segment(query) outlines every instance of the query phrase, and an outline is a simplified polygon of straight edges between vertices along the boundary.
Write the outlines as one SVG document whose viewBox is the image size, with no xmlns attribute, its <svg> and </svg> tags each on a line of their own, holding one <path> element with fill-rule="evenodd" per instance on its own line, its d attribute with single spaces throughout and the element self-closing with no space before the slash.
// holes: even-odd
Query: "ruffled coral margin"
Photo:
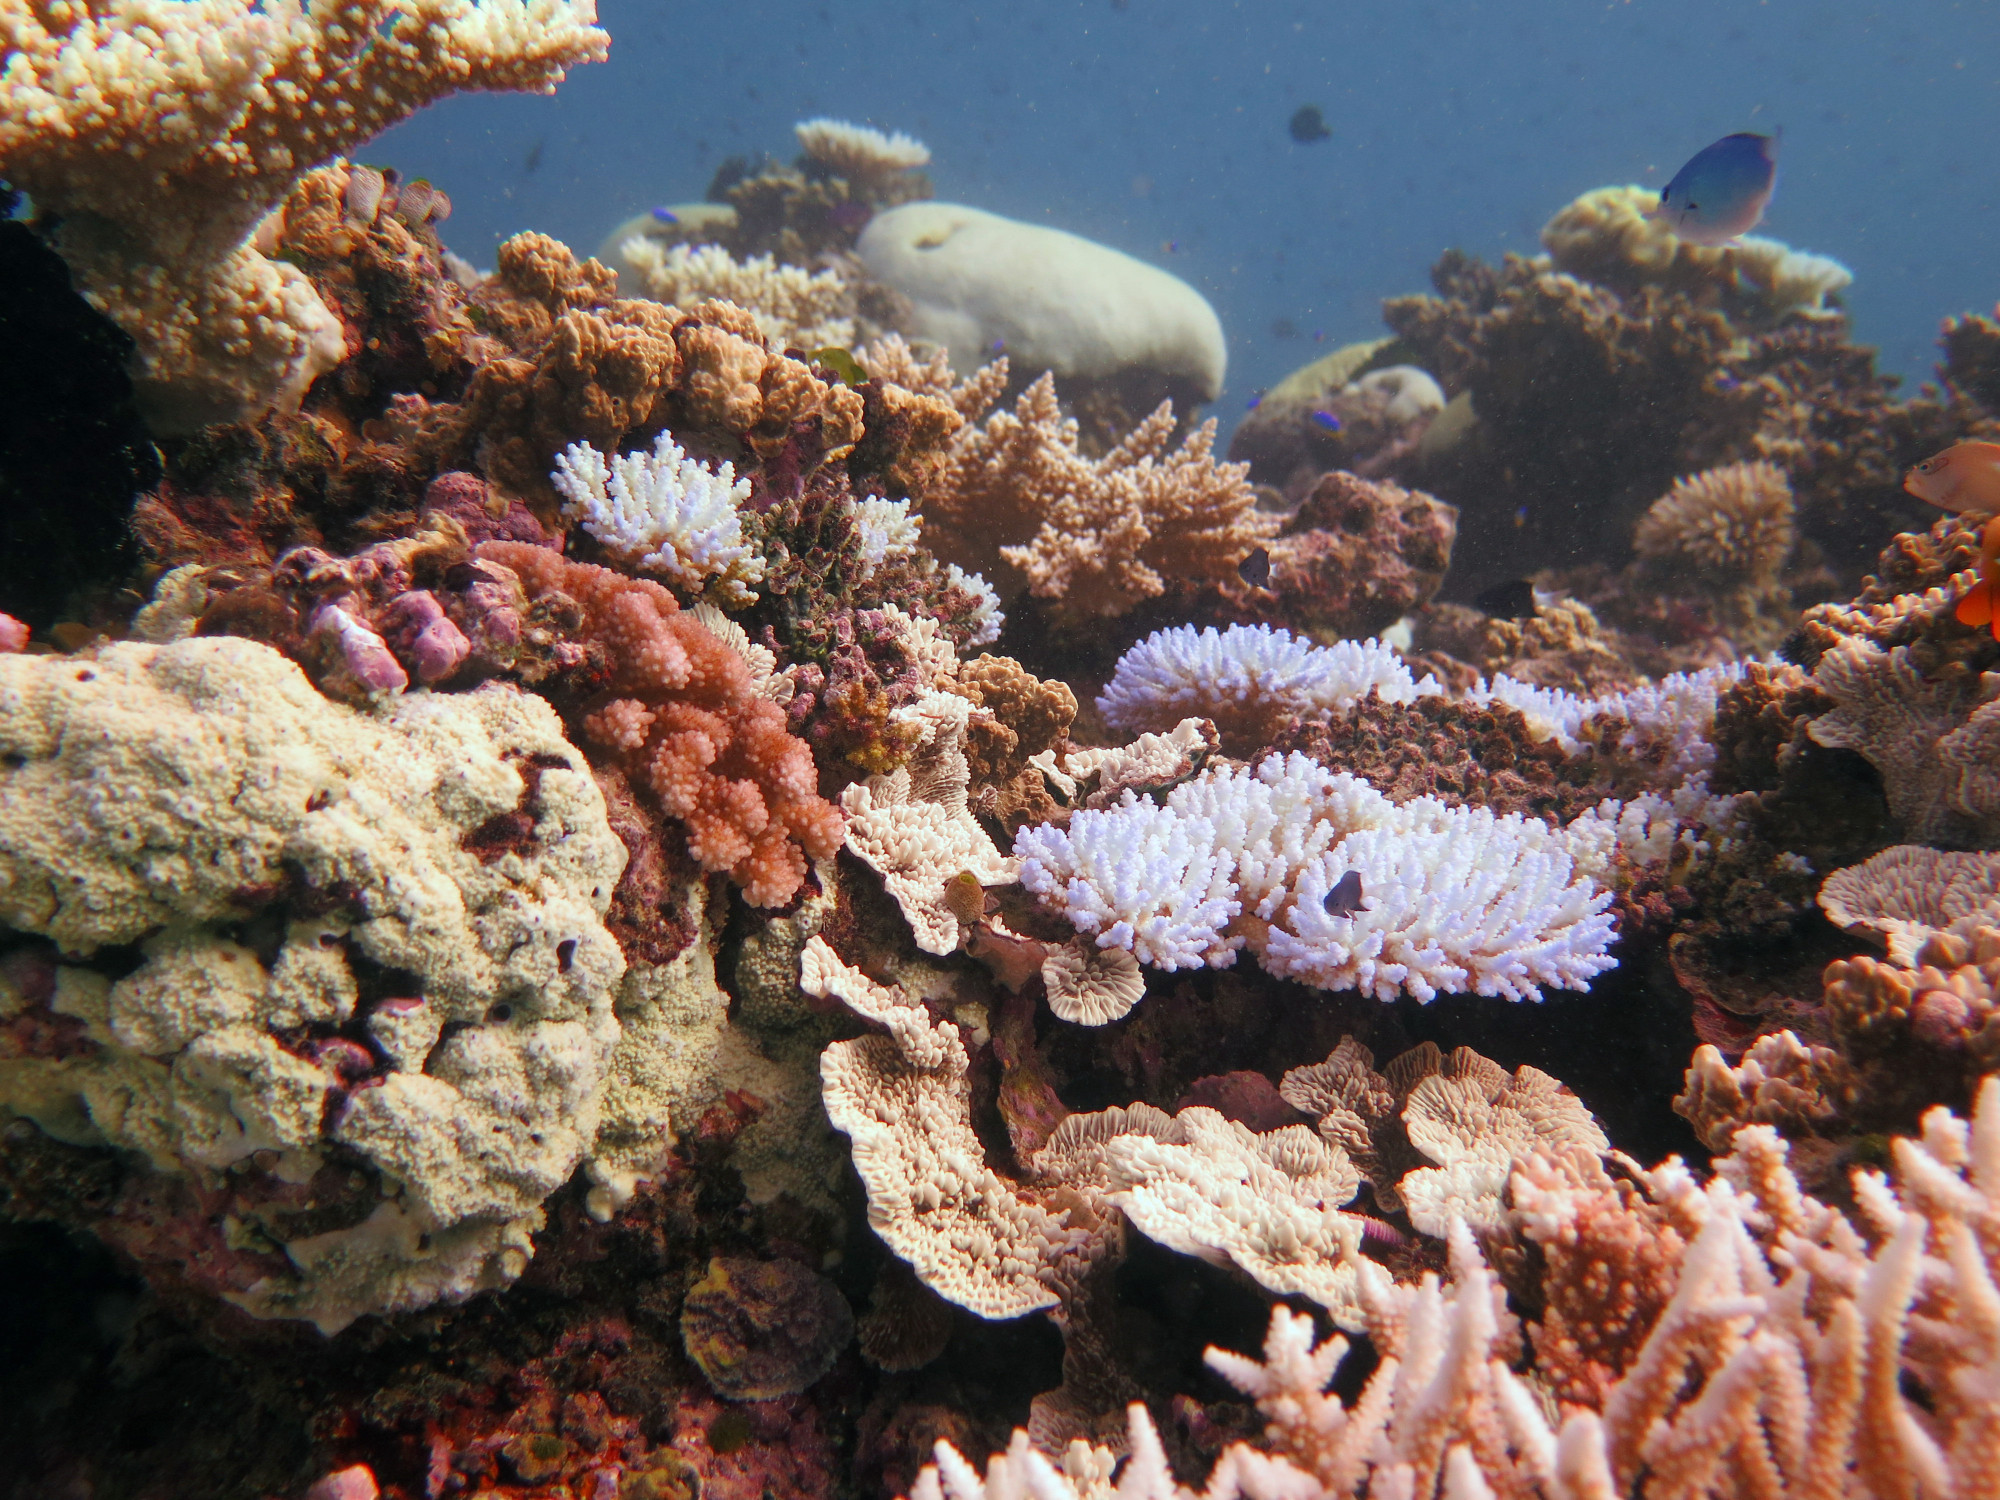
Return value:
<svg viewBox="0 0 2000 1500">
<path fill-rule="evenodd" d="M 1585 1312 L 1626 1274 L 1641 1275 L 1656 1312 L 1648 1327 L 1628 1326 L 1617 1378 L 1554 1415 L 1512 1367 L 1522 1334 L 1498 1281 L 1462 1222 L 1450 1228 L 1450 1276 L 1400 1283 L 1362 1260 L 1358 1294 L 1380 1363 L 1351 1403 L 1328 1391 L 1350 1349 L 1339 1334 L 1316 1344 L 1312 1320 L 1275 1306 L 1261 1361 L 1211 1348 L 1206 1361 L 1266 1417 L 1264 1447 L 1232 1444 L 1211 1472 L 1202 1500 L 1345 1500 L 1366 1495 L 1480 1497 L 1538 1494 L 1549 1500 L 1607 1500 L 1614 1496 L 1984 1495 L 2000 1465 L 1989 1387 L 2000 1358 L 2000 1078 L 1987 1079 L 1970 1123 L 1940 1107 L 1924 1115 L 1921 1137 L 1894 1142 L 1894 1174 L 1856 1173 L 1860 1223 L 1801 1192 L 1779 1135 L 1767 1125 L 1744 1128 L 1703 1186 L 1676 1159 L 1636 1176 L 1645 1196 L 1627 1197 L 1593 1160 L 1528 1156 L 1513 1171 L 1514 1222 L 1550 1258 L 1550 1314 L 1535 1331 L 1538 1356 L 1560 1367 L 1584 1351 L 1553 1342 L 1556 1312 Z M 1175 1480 L 1146 1407 L 1128 1408 L 1127 1456 L 1077 1440 L 1054 1460 L 1031 1447 L 1024 1432 L 981 1473 L 946 1441 L 909 1493 L 910 1500 L 1193 1500 Z"/>
</svg>

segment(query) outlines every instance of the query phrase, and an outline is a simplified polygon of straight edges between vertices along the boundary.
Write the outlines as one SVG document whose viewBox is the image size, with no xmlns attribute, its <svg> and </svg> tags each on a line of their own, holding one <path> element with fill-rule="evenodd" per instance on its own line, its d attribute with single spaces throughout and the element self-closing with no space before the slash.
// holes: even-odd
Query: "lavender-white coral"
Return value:
<svg viewBox="0 0 2000 1500">
<path fill-rule="evenodd" d="M 752 604 L 758 596 L 746 586 L 762 580 L 766 562 L 743 538 L 738 505 L 750 496 L 750 481 L 737 478 L 729 461 L 714 470 L 686 454 L 668 433 L 661 433 L 650 453 L 625 454 L 611 459 L 589 444 L 573 443 L 559 455 L 551 482 L 565 500 L 564 515 L 578 522 L 621 564 L 663 575 L 683 590 L 708 591 L 728 607 Z"/>
<path fill-rule="evenodd" d="M 1397 805 L 1359 777 L 1334 773 L 1297 754 L 1270 757 L 1253 770 L 1214 770 L 1173 790 L 1161 805 L 1128 794 L 1117 808 L 1073 814 L 1067 830 L 1048 825 L 1023 829 L 1015 841 L 1025 885 L 1104 947 L 1123 947 L 1158 967 L 1227 966 L 1246 943 L 1268 971 L 1325 989 L 1355 989 L 1388 1001 L 1404 990 L 1421 1000 L 1467 991 L 1519 1000 L 1541 998 L 1541 987 L 1578 988 L 1616 964 L 1607 951 L 1615 935 L 1609 895 L 1576 870 L 1566 832 L 1533 819 L 1446 805 L 1430 797 Z M 1363 893 L 1356 908 L 1327 898 L 1351 874 Z M 1608 835 L 1595 821 L 1587 828 L 1593 848 Z"/>
<path fill-rule="evenodd" d="M 1442 691 L 1430 676 L 1417 681 L 1394 650 L 1374 640 L 1321 647 L 1270 626 L 1233 625 L 1222 631 L 1184 626 L 1157 631 L 1121 656 L 1098 705 L 1108 726 L 1125 733 L 1167 730 L 1191 715 L 1214 721 L 1226 745 L 1261 746 L 1290 716 L 1317 717 L 1351 706 L 1372 692 L 1387 702 L 1405 702 Z"/>
<path fill-rule="evenodd" d="M 344 355 L 343 327 L 300 270 L 259 253 L 252 234 L 304 173 L 447 94 L 470 89 L 552 92 L 570 67 L 605 57 L 609 38 L 595 26 L 595 0 L 46 0 L 0 0 L 6 62 L 0 77 L 0 178 L 29 193 L 85 296 L 136 341 L 137 392 L 156 430 L 182 430 L 296 404 L 310 383 Z"/>
</svg>

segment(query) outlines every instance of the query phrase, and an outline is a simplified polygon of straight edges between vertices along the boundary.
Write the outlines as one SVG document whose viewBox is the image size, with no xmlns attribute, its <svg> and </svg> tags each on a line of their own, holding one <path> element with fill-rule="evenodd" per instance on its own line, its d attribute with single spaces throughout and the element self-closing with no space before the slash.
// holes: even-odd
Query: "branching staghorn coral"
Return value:
<svg viewBox="0 0 2000 1500">
<path fill-rule="evenodd" d="M 136 340 L 139 390 L 159 430 L 182 430 L 295 405 L 313 379 L 343 358 L 343 327 L 300 271 L 265 256 L 253 239 L 258 225 L 305 172 L 448 94 L 468 89 L 552 92 L 570 67 L 604 58 L 609 45 L 590 0 L 217 0 L 101 0 L 53 7 L 9 0 L 0 13 L 9 44 L 7 69 L 0 77 L 0 175 L 60 221 L 53 236 L 85 294 Z"/>
<path fill-rule="evenodd" d="M 1630 1342 L 1591 1351 L 1612 1361 L 1586 1373 L 1591 1352 L 1534 1338 L 1538 1369 L 1515 1373 L 1518 1327 L 1469 1233 L 1452 1234 L 1450 1280 L 1397 1284 L 1364 1260 L 1358 1290 L 1380 1363 L 1351 1402 L 1327 1391 L 1349 1348 L 1340 1335 L 1316 1345 L 1310 1321 L 1275 1308 L 1262 1362 L 1211 1349 L 1209 1364 L 1258 1405 L 1268 1423 L 1260 1446 L 1232 1444 L 1210 1474 L 1206 1500 L 1356 1500 L 1363 1495 L 1540 1495 L 1552 1500 L 1858 1496 L 1977 1495 L 1992 1477 L 1993 1398 L 1984 1379 L 2000 1354 L 2000 1256 L 1990 1235 L 2000 1197 L 1993 1142 L 2000 1127 L 2000 1079 L 1987 1079 L 1970 1123 L 1940 1108 L 1925 1116 L 1920 1137 L 1893 1142 L 1894 1175 L 1855 1173 L 1859 1222 L 1803 1193 L 1769 1127 L 1745 1128 L 1704 1185 L 1675 1159 L 1639 1176 L 1640 1196 L 1595 1169 L 1532 1158 L 1513 1174 L 1514 1222 L 1546 1255 L 1549 1305 L 1600 1316 Z M 996 1500 L 1015 1492 L 1078 1500 L 1109 1498 L 1118 1455 L 1076 1444 L 1057 1465 L 1019 1439 L 981 1475 L 946 1442 L 910 1492 L 913 1500 Z M 1134 1404 L 1119 1500 L 1184 1500 L 1144 1407 Z M 1580 1275 L 1603 1284 L 1635 1293 L 1620 1304 L 1570 1285 Z M 1537 1395 L 1538 1379 L 1556 1378 L 1567 1403 L 1558 1416 Z"/>
<path fill-rule="evenodd" d="M 747 586 L 762 580 L 765 560 L 743 541 L 739 507 L 751 492 L 750 480 L 737 480 L 729 462 L 714 470 L 687 455 L 668 433 L 661 433 L 650 452 L 608 456 L 585 443 L 572 444 L 559 455 L 551 482 L 565 501 L 565 518 L 580 523 L 614 559 L 636 570 L 657 572 L 691 593 L 712 589 L 721 603 L 740 608 L 758 598 Z"/>
<path fill-rule="evenodd" d="M 1077 423 L 1062 416 L 1052 377 L 1044 376 L 1025 390 L 1014 408 L 961 435 L 922 500 L 933 546 L 940 556 L 993 577 L 1006 562 L 1036 597 L 1048 600 L 1056 613 L 1074 621 L 1117 615 L 1174 587 L 1231 579 L 1238 561 L 1277 527 L 1276 519 L 1257 511 L 1244 466 L 1214 461 L 1212 421 L 1169 450 L 1175 424 L 1170 403 L 1157 409 L 1101 459 L 1088 459 L 1079 449 Z"/>
<path fill-rule="evenodd" d="M 653 794 L 663 812 L 687 825 L 689 853 L 707 870 L 727 872 L 753 904 L 770 907 L 788 901 L 805 877 L 809 861 L 828 857 L 845 831 L 839 812 L 817 795 L 817 777 L 809 748 L 786 731 L 784 710 L 759 691 L 743 657 L 707 630 L 661 586 L 588 564 L 570 562 L 545 547 L 490 541 L 477 554 L 516 573 L 533 601 L 564 595 L 581 614 L 578 658 L 594 648 L 601 653 L 597 691 L 586 698 L 581 725 L 585 739 Z"/>
</svg>

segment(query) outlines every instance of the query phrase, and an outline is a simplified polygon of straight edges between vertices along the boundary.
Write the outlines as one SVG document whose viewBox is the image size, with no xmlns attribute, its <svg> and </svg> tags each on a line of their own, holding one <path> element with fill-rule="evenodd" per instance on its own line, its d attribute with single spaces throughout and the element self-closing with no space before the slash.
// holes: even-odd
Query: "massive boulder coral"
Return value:
<svg viewBox="0 0 2000 1500">
<path fill-rule="evenodd" d="M 618 1031 L 611 1000 L 625 963 L 602 918 L 626 860 L 595 783 L 544 701 L 500 684 L 458 696 L 407 695 L 368 715 L 327 701 L 281 656 L 257 642 L 222 638 L 106 646 L 93 657 L 0 656 L 0 919 L 21 962 L 3 998 L 10 1024 L 0 1088 L 7 1106 L 61 1141 L 135 1151 L 157 1172 L 190 1177 L 229 1198 L 235 1254 L 214 1245 L 216 1290 L 258 1315 L 308 1318 L 332 1331 L 358 1315 L 460 1298 L 520 1274 L 545 1200 L 589 1154 Z"/>
<path fill-rule="evenodd" d="M 0 177 L 31 193 L 85 294 L 135 339 L 139 394 L 158 430 L 185 429 L 295 405 L 312 380 L 341 360 L 346 339 L 340 322 L 297 268 L 267 257 L 254 239 L 258 225 L 306 171 L 445 95 L 465 89 L 552 91 L 572 65 L 603 59 L 609 46 L 591 0 L 299 0 L 268 6 L 246 0 L 105 0 L 55 7 L 12 0 L 0 11 L 10 55 L 0 86 Z"/>
</svg>

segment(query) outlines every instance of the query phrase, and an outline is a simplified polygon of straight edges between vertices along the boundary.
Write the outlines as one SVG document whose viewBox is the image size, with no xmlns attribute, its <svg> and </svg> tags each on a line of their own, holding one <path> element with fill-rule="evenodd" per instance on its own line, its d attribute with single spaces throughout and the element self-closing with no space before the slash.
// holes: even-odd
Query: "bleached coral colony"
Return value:
<svg viewBox="0 0 2000 1500">
<path fill-rule="evenodd" d="M 1235 1497 L 1974 1497 L 2000 1473 L 2000 638 L 1984 627 L 1981 516 L 1895 532 L 1901 469 L 1956 438 L 2000 436 L 2000 323 L 1954 320 L 1940 390 L 1899 402 L 1846 335 L 1840 266 L 1763 240 L 1710 250 L 1676 241 L 1638 188 L 1590 193 L 1550 222 L 1546 258 L 1442 262 L 1435 295 L 1388 304 L 1395 341 L 1338 351 L 1276 390 L 1224 452 L 1186 407 L 1220 388 L 1221 324 L 1193 288 L 1104 247 L 929 198 L 928 150 L 905 134 L 818 118 L 702 208 L 619 231 L 614 268 L 524 232 L 481 274 L 445 250 L 443 192 L 345 158 L 388 124 L 458 89 L 548 90 L 608 46 L 589 0 L 1 0 L 0 185 L 27 198 L 0 230 L 0 327 L 32 310 L 50 405 L 0 429 L 0 626 L 0 1260 L 20 1311 L 0 1319 L 0 1498 L 655 1500 Z M 1603 527 L 1563 543 L 1523 520 L 1523 492 L 1587 495 Z"/>
</svg>

